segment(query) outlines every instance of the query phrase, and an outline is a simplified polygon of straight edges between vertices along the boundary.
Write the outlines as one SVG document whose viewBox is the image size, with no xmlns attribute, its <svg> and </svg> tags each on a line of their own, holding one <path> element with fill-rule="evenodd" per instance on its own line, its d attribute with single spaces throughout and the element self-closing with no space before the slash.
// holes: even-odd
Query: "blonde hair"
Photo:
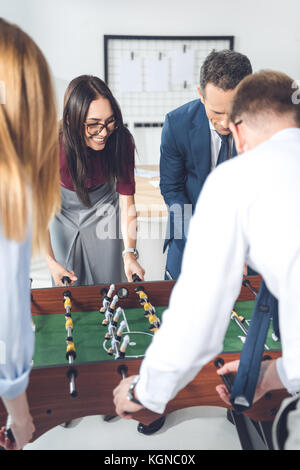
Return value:
<svg viewBox="0 0 300 470">
<path fill-rule="evenodd" d="M 60 207 L 59 173 L 58 156 L 58 130 L 56 105 L 50 73 L 47 63 L 41 51 L 31 38 L 18 27 L 0 18 L 0 80 L 2 84 L 2 102 L 0 96 L 0 216 L 3 233 L 7 238 L 18 242 L 24 240 L 28 231 L 29 215 L 32 211 L 33 229 L 33 253 L 40 251 L 45 247 L 47 242 L 49 221 Z M 29 197 L 29 190 L 31 194 L 31 201 Z"/>
</svg>

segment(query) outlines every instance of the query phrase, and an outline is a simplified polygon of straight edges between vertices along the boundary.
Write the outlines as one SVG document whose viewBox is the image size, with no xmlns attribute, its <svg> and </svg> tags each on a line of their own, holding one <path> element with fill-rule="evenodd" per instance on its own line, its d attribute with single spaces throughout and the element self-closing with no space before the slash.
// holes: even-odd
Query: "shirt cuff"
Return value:
<svg viewBox="0 0 300 470">
<path fill-rule="evenodd" d="M 0 379 L 0 396 L 6 399 L 11 400 L 24 393 L 27 388 L 29 381 L 29 375 L 31 371 L 31 367 L 20 376 L 15 379 Z"/>
<path fill-rule="evenodd" d="M 166 404 L 159 403 L 155 401 L 155 397 L 152 396 L 148 394 L 143 382 L 140 380 L 136 386 L 135 389 L 136 394 L 137 398 L 142 405 L 149 410 L 159 414 L 161 414 L 165 411 Z"/>
<path fill-rule="evenodd" d="M 277 372 L 282 383 L 289 393 L 292 394 L 298 393 L 300 390 L 300 379 L 291 381 L 288 379 L 284 368 L 282 356 L 276 360 L 276 366 Z"/>
<path fill-rule="evenodd" d="M 135 389 L 137 397 L 144 407 L 156 413 L 160 414 L 164 413 L 166 407 L 170 400 L 174 399 L 180 388 L 178 384 L 178 377 L 181 376 L 180 384 L 185 384 L 188 382 L 179 370 L 172 371 L 153 369 L 147 365 L 147 360 L 144 359 L 139 373 L 140 377 Z"/>
</svg>

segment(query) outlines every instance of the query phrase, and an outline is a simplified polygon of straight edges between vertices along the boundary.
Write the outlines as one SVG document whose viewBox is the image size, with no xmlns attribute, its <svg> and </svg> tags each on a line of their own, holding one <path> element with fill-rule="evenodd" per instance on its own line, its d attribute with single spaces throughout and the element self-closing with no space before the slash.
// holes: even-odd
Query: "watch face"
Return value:
<svg viewBox="0 0 300 470">
<path fill-rule="evenodd" d="M 137 384 L 139 380 L 139 376 L 138 375 L 134 377 L 130 383 L 129 389 L 132 390 L 133 390 L 136 385 Z"/>
</svg>

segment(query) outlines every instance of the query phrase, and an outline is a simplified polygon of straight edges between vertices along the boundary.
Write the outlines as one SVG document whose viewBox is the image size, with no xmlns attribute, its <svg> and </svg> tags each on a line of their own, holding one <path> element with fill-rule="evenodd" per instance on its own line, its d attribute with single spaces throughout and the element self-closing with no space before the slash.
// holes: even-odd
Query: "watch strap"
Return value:
<svg viewBox="0 0 300 470">
<path fill-rule="evenodd" d="M 128 249 L 124 249 L 122 253 L 123 258 L 125 254 L 129 253 L 133 253 L 135 256 L 137 260 L 139 256 L 139 255 L 138 251 L 134 248 L 126 248 Z"/>
<path fill-rule="evenodd" d="M 134 393 L 135 386 L 137 385 L 139 378 L 139 377 L 137 374 L 132 380 L 129 386 L 128 392 L 127 395 L 128 400 L 132 401 L 133 402 L 142 406 L 143 406 L 141 402 L 137 399 L 135 398 Z"/>
</svg>

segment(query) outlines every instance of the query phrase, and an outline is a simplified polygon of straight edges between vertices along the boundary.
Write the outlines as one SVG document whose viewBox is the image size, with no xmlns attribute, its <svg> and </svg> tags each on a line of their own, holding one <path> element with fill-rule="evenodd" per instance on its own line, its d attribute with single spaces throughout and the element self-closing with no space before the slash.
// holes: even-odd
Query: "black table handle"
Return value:
<svg viewBox="0 0 300 470">
<path fill-rule="evenodd" d="M 234 382 L 234 375 L 231 373 L 227 373 L 229 374 L 220 375 L 220 377 L 225 385 L 229 393 L 230 392 L 231 392 Z M 224 364 L 224 360 L 220 357 L 218 357 L 214 362 L 214 364 L 217 369 L 221 368 Z"/>
<path fill-rule="evenodd" d="M 12 444 L 15 443 L 15 438 L 13 433 L 11 429 L 11 419 L 10 415 L 8 415 L 6 423 L 5 438 L 9 439 L 9 440 Z"/>
</svg>

